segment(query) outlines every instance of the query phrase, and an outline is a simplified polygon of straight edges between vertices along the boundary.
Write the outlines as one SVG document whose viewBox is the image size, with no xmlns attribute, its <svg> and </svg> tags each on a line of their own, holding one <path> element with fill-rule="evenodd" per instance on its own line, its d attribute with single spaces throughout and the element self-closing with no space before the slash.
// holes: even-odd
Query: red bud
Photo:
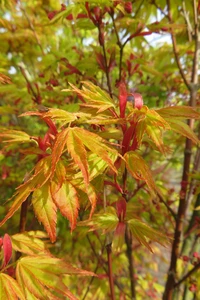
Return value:
<svg viewBox="0 0 200 300">
<path fill-rule="evenodd" d="M 132 3 L 131 2 L 127 2 L 124 4 L 124 8 L 127 13 L 131 13 L 132 11 Z"/>
</svg>

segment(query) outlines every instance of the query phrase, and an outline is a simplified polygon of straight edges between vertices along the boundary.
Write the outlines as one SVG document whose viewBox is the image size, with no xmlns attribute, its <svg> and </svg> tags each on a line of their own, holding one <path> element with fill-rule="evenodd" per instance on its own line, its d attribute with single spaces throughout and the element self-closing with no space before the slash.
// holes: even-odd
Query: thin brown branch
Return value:
<svg viewBox="0 0 200 300">
<path fill-rule="evenodd" d="M 163 198 L 161 194 L 159 192 L 157 195 L 161 203 L 163 203 L 172 216 L 173 216 L 174 220 L 176 220 L 176 215 L 172 208 L 169 206 Z"/>
<path fill-rule="evenodd" d="M 28 87 L 30 90 L 34 98 L 35 99 L 33 99 L 35 103 L 40 104 L 40 101 L 37 99 L 40 99 L 39 95 L 36 93 L 33 87 L 26 74 L 26 72 L 22 66 L 19 66 L 21 72 L 23 76 L 27 83 Z"/>
<path fill-rule="evenodd" d="M 173 47 L 173 50 L 175 58 L 179 71 L 184 82 L 186 86 L 190 91 L 191 88 L 189 82 L 187 81 L 186 76 L 184 72 L 181 64 L 180 61 L 178 53 L 178 49 L 175 35 L 173 29 L 171 29 L 171 35 Z M 173 22 L 171 12 L 171 5 L 170 0 L 167 0 L 168 14 L 168 18 L 170 23 L 172 24 Z"/>
<path fill-rule="evenodd" d="M 134 274 L 134 265 L 132 251 L 132 237 L 129 230 L 128 231 L 128 227 L 126 227 L 125 236 L 126 249 L 126 253 L 128 261 L 129 267 L 129 273 L 130 287 L 131 299 L 136 299 L 135 283 Z M 127 198 L 126 191 L 127 178 L 128 174 L 126 167 L 123 174 L 123 195 L 122 195 L 125 199 L 127 203 L 130 200 Z"/>
<path fill-rule="evenodd" d="M 31 193 L 23 203 L 22 203 L 21 207 L 20 216 L 19 229 L 19 233 L 23 233 L 26 229 L 26 221 L 28 209 L 28 205 L 30 200 L 31 200 L 32 195 Z M 20 258 L 21 254 L 21 252 L 17 251 L 16 254 L 16 260 L 18 260 Z"/>
<path fill-rule="evenodd" d="M 156 8 L 167 18 L 168 18 L 168 16 L 163 10 L 156 2 L 157 1 L 152 0 L 151 4 L 152 2 L 153 6 L 154 4 Z"/>
<path fill-rule="evenodd" d="M 192 37 L 193 31 L 191 23 L 189 17 L 189 12 L 186 11 L 185 1 L 183 1 L 182 6 L 183 11 L 182 14 L 184 18 L 187 25 L 188 39 L 190 43 L 192 41 Z"/>
<path fill-rule="evenodd" d="M 177 214 L 176 225 L 174 235 L 174 239 L 172 247 L 171 259 L 169 271 L 164 293 L 163 300 L 171 300 L 173 296 L 173 291 L 175 283 L 175 279 L 177 267 L 177 261 L 180 253 L 180 249 L 181 237 L 183 230 L 183 226 L 186 212 L 187 202 L 187 190 L 189 179 L 190 166 L 192 151 L 192 141 L 186 138 L 184 157 L 183 169 L 181 187 L 179 205 Z M 188 83 L 181 67 L 177 52 L 176 40 L 172 30 L 172 37 L 174 52 L 178 67 L 181 74 L 183 73 L 184 76 L 182 76 L 185 83 L 190 91 L 190 106 L 194 107 L 196 103 L 197 90 L 198 78 L 198 59 L 200 48 L 200 43 L 199 38 L 198 25 L 195 30 L 195 51 L 193 60 L 193 64 L 191 80 L 191 84 Z M 167 0 L 168 12 L 169 21 L 172 22 L 171 10 L 170 5 L 170 0 Z M 188 124 L 192 129 L 194 122 L 190 120 Z M 195 6 L 196 1 L 194 0 L 193 2 Z"/>
<path fill-rule="evenodd" d="M 128 259 L 129 265 L 129 274 L 131 289 L 131 298 L 132 300 L 136 299 L 135 284 L 134 273 L 134 269 L 132 253 L 132 238 L 129 232 L 128 233 L 128 228 L 126 228 L 125 236 L 125 240 L 127 249 L 126 250 L 126 254 Z"/>
<path fill-rule="evenodd" d="M 200 268 L 200 262 L 196 264 L 186 275 L 182 277 L 183 278 L 174 284 L 174 288 L 178 287 L 180 284 L 181 284 L 189 277 L 196 271 Z"/>
<path fill-rule="evenodd" d="M 93 281 L 96 277 L 94 276 L 92 276 L 90 280 L 85 293 L 82 299 L 83 300 L 85 300 L 90 289 L 90 287 Z M 94 273 L 96 273 L 99 267 L 99 262 L 97 262 L 97 264 L 94 270 Z"/>
<path fill-rule="evenodd" d="M 108 64 L 106 52 L 104 38 L 102 38 L 103 32 L 102 34 L 102 30 L 100 26 L 101 25 L 98 25 L 99 37 L 99 41 L 101 48 L 102 46 L 103 55 L 104 59 L 105 71 L 107 82 L 107 84 L 109 92 L 110 97 L 113 98 L 111 84 L 109 74 Z"/>
<path fill-rule="evenodd" d="M 123 46 L 120 40 L 118 32 L 116 27 L 115 20 L 113 14 L 111 16 L 112 20 L 115 33 L 117 39 L 117 43 L 119 47 L 120 51 L 119 64 L 119 82 L 121 81 L 122 65 L 123 54 L 124 44 Z"/>
<path fill-rule="evenodd" d="M 111 243 L 106 245 L 107 256 L 108 262 L 108 270 L 109 282 L 110 286 L 111 300 L 115 300 L 114 285 L 113 275 L 112 268 L 112 245 Z"/>
</svg>

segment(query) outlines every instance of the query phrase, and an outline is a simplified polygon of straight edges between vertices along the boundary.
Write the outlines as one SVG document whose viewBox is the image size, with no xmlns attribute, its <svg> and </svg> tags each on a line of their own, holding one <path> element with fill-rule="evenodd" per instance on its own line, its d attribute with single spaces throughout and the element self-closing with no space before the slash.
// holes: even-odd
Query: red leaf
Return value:
<svg viewBox="0 0 200 300">
<path fill-rule="evenodd" d="M 119 97 L 120 113 L 120 117 L 123 118 L 125 117 L 125 112 L 127 100 L 127 96 L 128 96 L 126 88 L 125 83 L 121 82 L 119 85 Z"/>
<path fill-rule="evenodd" d="M 123 197 L 117 201 L 116 204 L 116 208 L 118 217 L 121 223 L 122 220 L 123 221 L 126 215 L 126 202 L 124 198 Z"/>
<path fill-rule="evenodd" d="M 137 107 L 140 111 L 141 107 L 142 109 L 143 103 L 142 95 L 138 93 L 134 93 L 130 95 L 133 95 L 134 99 L 134 105 L 136 109 Z"/>
<path fill-rule="evenodd" d="M 134 124 L 130 126 L 125 133 L 124 136 L 122 143 L 122 154 L 124 154 L 129 150 L 129 146 L 135 132 L 135 129 L 136 125 Z"/>
<path fill-rule="evenodd" d="M 103 55 L 100 53 L 95 53 L 96 55 L 96 59 L 100 67 L 104 72 L 106 68 L 105 69 L 105 64 Z"/>
<path fill-rule="evenodd" d="M 11 258 L 12 254 L 12 243 L 9 235 L 7 234 L 5 234 L 3 240 L 3 247 L 4 259 L 2 268 L 4 268 L 9 262 Z"/>
<path fill-rule="evenodd" d="M 119 222 L 117 226 L 115 231 L 115 235 L 119 235 L 124 236 L 126 227 L 126 223 L 122 222 Z"/>
</svg>

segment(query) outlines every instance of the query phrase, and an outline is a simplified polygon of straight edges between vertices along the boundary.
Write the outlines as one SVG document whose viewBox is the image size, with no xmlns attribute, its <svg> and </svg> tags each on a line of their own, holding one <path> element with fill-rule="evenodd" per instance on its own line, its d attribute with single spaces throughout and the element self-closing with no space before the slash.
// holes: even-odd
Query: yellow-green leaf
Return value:
<svg viewBox="0 0 200 300">
<path fill-rule="evenodd" d="M 22 143 L 29 142 L 33 141 L 30 136 L 26 133 L 21 131 L 13 130 L 7 130 L 2 133 L 0 133 L 0 138 L 1 138 L 5 141 L 3 142 L 10 143 Z"/>
<path fill-rule="evenodd" d="M 179 120 L 173 119 L 168 120 L 168 121 L 170 125 L 172 130 L 190 139 L 196 144 L 198 144 L 200 141 L 196 135 L 187 124 Z"/>
<path fill-rule="evenodd" d="M 170 106 L 172 107 L 168 107 L 156 110 L 156 112 L 164 118 L 166 118 L 166 117 L 170 119 L 170 118 L 177 119 L 199 119 L 200 117 L 200 113 L 193 108 L 188 106 Z"/>
<path fill-rule="evenodd" d="M 51 196 L 50 189 L 50 185 L 48 182 L 33 192 L 32 198 L 32 202 L 35 213 L 38 219 L 44 226 L 51 240 L 51 242 L 55 242 L 56 238 L 56 226 L 57 216 L 56 211 L 57 213 L 57 208 Z"/>
<path fill-rule="evenodd" d="M 127 169 L 128 169 L 132 176 L 138 180 L 144 180 L 148 186 L 150 190 L 153 194 L 155 194 L 156 188 L 153 178 L 153 176 L 149 168 L 149 167 L 145 161 L 138 153 L 132 151 L 125 153 L 124 157 L 126 164 Z"/>
<path fill-rule="evenodd" d="M 32 231 L 31 232 L 27 232 L 16 234 L 11 236 L 12 244 L 14 250 L 17 251 L 30 255 L 41 253 L 49 253 L 49 252 L 46 248 L 46 242 L 37 237 L 41 236 L 42 238 L 46 237 L 42 231 L 41 234 L 39 232 L 35 231 L 36 232 Z"/>
<path fill-rule="evenodd" d="M 137 219 L 132 219 L 127 221 L 128 226 L 132 234 L 139 242 L 145 246 L 152 252 L 153 252 L 152 249 L 149 244 L 147 239 L 149 239 L 152 241 L 154 241 L 164 246 L 167 242 L 168 241 L 166 236 L 155 230 L 143 222 Z"/>
<path fill-rule="evenodd" d="M 75 121 L 77 119 L 76 115 L 67 111 L 55 108 L 52 108 L 47 111 L 49 112 L 44 113 L 43 118 L 47 117 L 51 117 L 49 118 L 57 120 L 59 121 L 62 121 L 62 125 L 64 125 L 71 122 Z"/>
<path fill-rule="evenodd" d="M 76 134 L 76 129 L 75 131 L 72 127 L 68 132 L 68 136 L 66 142 L 68 151 L 75 162 L 79 167 L 82 172 L 84 180 L 85 180 L 86 184 L 90 183 L 89 182 L 88 164 L 87 159 L 87 154 L 86 150 L 82 141 Z"/>
<path fill-rule="evenodd" d="M 0 273 L 0 299 L 5 300 L 18 300 L 18 299 L 22 300 L 26 300 L 25 296 L 22 291 L 16 280 L 4 273 Z"/>
<path fill-rule="evenodd" d="M 71 230 L 72 230 L 76 227 L 77 217 L 78 217 L 79 203 L 77 194 L 76 190 L 70 182 L 65 182 L 59 190 L 57 190 L 55 185 L 52 181 L 51 188 L 52 196 L 55 203 L 58 208 L 59 208 L 62 215 L 66 217 L 69 221 L 71 226 Z"/>
</svg>

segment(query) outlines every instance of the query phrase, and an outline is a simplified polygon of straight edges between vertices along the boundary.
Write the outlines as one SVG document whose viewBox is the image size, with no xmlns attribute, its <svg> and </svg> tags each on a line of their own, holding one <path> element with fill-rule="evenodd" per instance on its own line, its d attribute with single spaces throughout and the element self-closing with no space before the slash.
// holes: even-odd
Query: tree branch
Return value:
<svg viewBox="0 0 200 300">
<path fill-rule="evenodd" d="M 105 67 L 105 71 L 107 82 L 109 93 L 110 97 L 113 98 L 112 94 L 112 90 L 111 85 L 109 74 L 108 65 L 106 52 L 104 39 L 102 37 L 102 31 L 100 26 L 98 23 L 97 29 L 98 27 L 99 35 L 99 43 L 102 48 L 104 60 Z"/>
<path fill-rule="evenodd" d="M 108 272 L 109 280 L 110 288 L 111 296 L 111 300 L 115 300 L 114 285 L 113 277 L 112 268 L 112 244 L 110 243 L 106 245 L 107 254 L 108 264 Z"/>
<path fill-rule="evenodd" d="M 185 74 L 183 70 L 179 59 L 177 45 L 175 35 L 173 31 L 173 29 L 171 29 L 171 35 L 173 47 L 173 50 L 175 58 L 179 71 L 184 82 L 186 86 L 189 90 L 191 89 L 190 85 L 186 78 Z M 170 23 L 172 24 L 173 22 L 171 12 L 171 7 L 170 0 L 167 0 L 168 14 L 168 18 Z"/>
<path fill-rule="evenodd" d="M 127 246 L 126 252 L 129 264 L 129 275 L 131 287 L 131 299 L 134 300 L 136 299 L 135 284 L 134 273 L 134 269 L 132 253 L 132 238 L 128 231 L 128 228 L 126 228 L 125 236 L 126 248 Z"/>
<path fill-rule="evenodd" d="M 178 287 L 180 284 L 181 284 L 189 277 L 196 271 L 200 268 L 200 262 L 196 264 L 186 275 L 182 277 L 183 278 L 174 284 L 174 288 Z"/>
</svg>

